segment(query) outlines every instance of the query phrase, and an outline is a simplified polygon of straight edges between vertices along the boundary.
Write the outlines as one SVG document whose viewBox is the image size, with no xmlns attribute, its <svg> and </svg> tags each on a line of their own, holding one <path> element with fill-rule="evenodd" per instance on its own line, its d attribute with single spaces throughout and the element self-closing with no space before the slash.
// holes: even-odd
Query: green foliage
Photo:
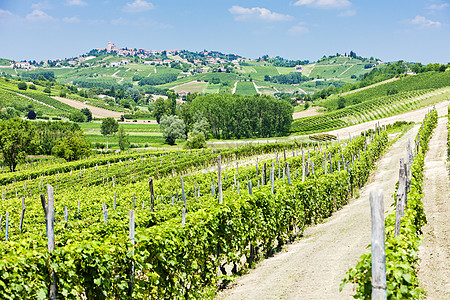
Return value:
<svg viewBox="0 0 450 300">
<path fill-rule="evenodd" d="M 156 99 L 156 100 L 153 107 L 153 115 L 156 119 L 157 122 L 160 123 L 160 120 L 163 115 L 170 115 L 172 114 L 171 105 L 171 100 L 167 99 L 167 101 L 160 97 L 161 98 Z"/>
<path fill-rule="evenodd" d="M 36 113 L 32 110 L 30 110 L 27 115 L 27 117 L 29 120 L 33 120 L 36 119 Z"/>
<path fill-rule="evenodd" d="M 69 120 L 73 122 L 85 122 L 86 120 L 86 116 L 80 111 L 76 111 L 69 116 Z"/>
<path fill-rule="evenodd" d="M 22 81 L 20 81 L 17 85 L 19 90 L 26 90 L 28 87 L 26 83 Z"/>
<path fill-rule="evenodd" d="M 288 74 L 282 74 L 270 77 L 270 81 L 274 83 L 285 84 L 298 84 L 305 81 L 307 81 L 310 79 L 306 76 L 304 76 L 299 72 L 292 72 Z"/>
<path fill-rule="evenodd" d="M 90 151 L 90 144 L 86 140 L 84 135 L 82 131 L 77 131 L 75 132 L 71 132 L 66 136 L 57 140 L 55 145 L 52 149 L 53 154 L 58 157 L 63 158 L 67 161 L 71 161 L 80 159 L 82 157 L 89 155 Z"/>
<path fill-rule="evenodd" d="M 43 91 L 45 93 L 50 94 L 51 92 L 51 88 L 50 87 L 46 87 Z"/>
<path fill-rule="evenodd" d="M 420 136 L 420 144 L 418 153 L 417 153 L 411 166 L 411 188 L 408 194 L 408 201 L 404 216 L 401 221 L 401 227 L 399 236 L 394 237 L 395 227 L 395 209 L 386 217 L 385 224 L 386 237 L 385 241 L 386 257 L 386 273 L 387 293 L 388 299 L 420 299 L 423 292 L 419 285 L 417 277 L 418 256 L 417 255 L 418 249 L 421 239 L 420 235 L 422 226 L 426 223 L 426 218 L 423 207 L 422 200 L 423 196 L 422 189 L 423 178 L 424 158 L 432 132 L 437 123 L 437 111 L 433 110 L 424 121 L 423 128 L 419 130 Z M 361 299 L 370 299 L 372 291 L 371 280 L 371 253 L 366 253 L 361 256 L 355 267 L 350 269 L 347 273 L 341 284 L 340 291 L 348 283 L 355 283 L 355 291 L 354 298 Z"/>
<path fill-rule="evenodd" d="M 148 85 L 152 86 L 159 85 L 172 82 L 176 80 L 177 80 L 178 74 L 179 73 L 165 73 L 161 74 L 157 73 L 158 74 L 153 74 L 140 80 L 138 83 L 141 86 Z"/>
<path fill-rule="evenodd" d="M 32 70 L 20 73 L 21 76 L 25 78 L 29 78 L 33 80 L 51 80 L 55 78 L 55 76 L 54 71 L 42 69 L 35 69 L 37 70 Z"/>
<path fill-rule="evenodd" d="M 185 131 L 186 131 L 184 122 L 178 116 L 174 115 L 169 116 L 163 115 L 160 120 L 160 126 L 162 130 L 163 128 L 163 136 L 166 141 L 169 145 L 174 145 L 177 138 L 185 139 L 186 138 Z"/>
<path fill-rule="evenodd" d="M 341 105 L 346 105 L 344 108 L 319 115 L 297 119 L 292 123 L 291 132 L 296 132 L 304 134 L 315 132 L 321 132 L 345 127 L 352 124 L 356 124 L 372 120 L 390 116 L 415 108 L 421 105 L 421 100 L 420 96 L 425 94 L 431 90 L 421 90 L 419 91 L 405 92 L 389 96 L 384 96 L 376 98 L 354 105 L 347 105 L 347 94 L 346 98 L 341 97 L 337 98 Z"/>
<path fill-rule="evenodd" d="M 56 141 L 77 131 L 80 131 L 81 129 L 79 125 L 75 123 L 58 121 L 54 122 L 34 122 L 36 133 L 39 137 L 39 144 L 36 150 L 31 154 L 42 155 L 51 155 L 52 149 L 55 145 Z"/>
<path fill-rule="evenodd" d="M 19 118 L 14 118 L 0 122 L 0 150 L 5 164 L 9 166 L 10 170 L 14 172 L 18 163 L 24 160 L 26 155 L 32 152 L 37 143 L 34 127 L 31 122 L 23 120 Z"/>
<path fill-rule="evenodd" d="M 337 106 L 338 104 L 337 108 L 339 109 L 343 109 L 345 106 L 345 99 L 343 97 L 339 97 L 338 99 Z"/>
<path fill-rule="evenodd" d="M 202 132 L 195 131 L 188 133 L 188 138 L 186 143 L 184 147 L 186 148 L 184 149 L 197 149 L 206 148 L 206 143 L 205 134 Z"/>
<path fill-rule="evenodd" d="M 129 141 L 129 134 L 125 132 L 124 128 L 123 126 L 119 126 L 118 134 L 119 146 L 120 150 L 122 150 L 122 151 L 128 148 L 130 144 Z"/>
<path fill-rule="evenodd" d="M 238 81 L 236 88 L 236 94 L 241 95 L 253 96 L 253 95 L 257 94 L 257 92 L 253 83 L 254 82 L 246 81 Z"/>
<path fill-rule="evenodd" d="M 249 96 L 210 94 L 211 95 L 199 96 L 192 101 L 192 110 L 194 115 L 198 114 L 206 118 L 211 128 L 212 134 L 217 138 L 229 138 L 233 137 L 240 138 L 278 136 L 284 135 L 288 133 L 291 125 L 293 109 L 291 105 L 283 100 L 279 100 L 269 96 L 257 95 Z"/>
<path fill-rule="evenodd" d="M 114 118 L 110 117 L 109 117 L 102 120 L 101 129 L 101 134 L 106 136 L 111 135 L 117 132 L 119 128 L 119 126 L 117 122 Z"/>
<path fill-rule="evenodd" d="M 67 95 L 67 93 L 65 89 L 62 89 L 59 94 L 60 97 L 66 97 Z"/>
<path fill-rule="evenodd" d="M 91 122 L 92 120 L 92 112 L 87 108 L 83 108 L 79 111 L 85 115 L 86 121 L 87 122 Z"/>
<path fill-rule="evenodd" d="M 107 148 L 108 150 L 109 142 L 109 136 L 114 134 L 118 131 L 119 127 L 119 125 L 117 121 L 113 118 L 112 117 L 108 117 L 102 120 L 101 128 L 101 134 L 108 137 L 107 144 Z"/>
</svg>

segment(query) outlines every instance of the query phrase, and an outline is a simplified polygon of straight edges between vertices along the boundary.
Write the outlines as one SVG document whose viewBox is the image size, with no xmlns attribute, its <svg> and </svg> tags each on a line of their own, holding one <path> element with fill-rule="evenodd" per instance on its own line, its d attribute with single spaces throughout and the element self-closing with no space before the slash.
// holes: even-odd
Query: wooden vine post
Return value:
<svg viewBox="0 0 450 300">
<path fill-rule="evenodd" d="M 221 173 L 221 156 L 220 154 L 217 158 L 218 162 L 218 192 L 219 204 L 222 204 L 223 202 L 222 186 Z"/>
<path fill-rule="evenodd" d="M 55 214 L 54 213 L 54 202 L 53 187 L 47 183 L 48 204 L 46 207 L 47 234 L 48 244 L 48 251 L 53 252 L 55 248 L 54 225 Z M 52 281 L 50 285 L 49 292 L 49 299 L 53 300 L 57 300 L 57 297 L 56 274 L 52 269 L 51 275 Z"/>
<path fill-rule="evenodd" d="M 129 219 L 129 238 L 132 245 L 132 254 L 134 257 L 135 237 L 135 218 L 134 209 L 130 210 Z M 129 289 L 129 296 L 132 296 L 134 288 L 134 275 L 135 271 L 134 260 L 132 262 L 132 267 L 130 276 Z"/>
<path fill-rule="evenodd" d="M 154 209 L 154 192 L 153 183 L 153 179 L 151 176 L 148 180 L 149 184 L 149 186 L 151 197 L 151 210 L 153 213 Z"/>
<path fill-rule="evenodd" d="M 384 213 L 383 190 L 378 190 L 376 191 L 371 191 L 370 195 L 371 212 L 372 224 L 371 252 L 372 274 L 372 300 L 378 300 L 387 299 L 386 282 L 385 250 L 385 228 Z"/>
<path fill-rule="evenodd" d="M 19 231 L 22 232 L 23 223 L 25 211 L 26 210 L 25 205 L 25 197 L 23 197 L 22 200 L 22 206 L 21 215 L 19 227 Z"/>
<path fill-rule="evenodd" d="M 395 227 L 395 231 L 394 236 L 398 236 L 400 234 L 401 220 L 404 214 L 405 207 L 407 195 L 407 177 L 406 170 L 403 158 L 400 159 L 399 179 L 399 183 L 397 193 L 396 212 Z"/>
</svg>

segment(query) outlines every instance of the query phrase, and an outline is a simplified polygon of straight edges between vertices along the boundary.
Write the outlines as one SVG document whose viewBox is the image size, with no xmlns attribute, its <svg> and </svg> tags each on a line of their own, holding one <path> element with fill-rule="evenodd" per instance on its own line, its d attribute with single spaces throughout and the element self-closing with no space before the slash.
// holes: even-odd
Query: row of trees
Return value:
<svg viewBox="0 0 450 300">
<path fill-rule="evenodd" d="M 41 122 L 33 123 L 29 121 L 18 118 L 14 118 L 0 122 L 0 153 L 5 164 L 8 165 L 11 171 L 15 171 L 18 163 L 22 162 L 27 155 L 38 154 L 53 154 L 69 161 L 78 159 L 90 153 L 90 145 L 86 140 L 84 135 L 77 124 L 66 122 Z"/>
<path fill-rule="evenodd" d="M 185 111 L 183 118 L 196 116 L 197 121 L 202 118 L 205 118 L 211 129 L 211 134 L 217 138 L 246 138 L 257 137 L 280 136 L 288 134 L 292 120 L 293 108 L 288 102 L 268 96 L 263 95 L 245 96 L 225 94 L 209 94 L 211 95 L 200 96 L 193 100 L 189 107 L 184 109 Z"/>
</svg>

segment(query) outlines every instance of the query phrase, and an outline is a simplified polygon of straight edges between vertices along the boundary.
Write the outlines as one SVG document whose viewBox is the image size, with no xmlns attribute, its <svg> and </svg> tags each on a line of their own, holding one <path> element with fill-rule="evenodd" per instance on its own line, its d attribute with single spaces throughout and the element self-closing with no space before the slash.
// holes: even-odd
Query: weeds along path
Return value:
<svg viewBox="0 0 450 300">
<path fill-rule="evenodd" d="M 420 126 L 416 125 L 392 145 L 387 152 L 376 164 L 376 168 L 365 187 L 361 189 L 359 198 L 351 200 L 349 204 L 329 218 L 325 223 L 307 228 L 302 239 L 288 246 L 286 250 L 274 256 L 259 263 L 256 268 L 240 278 L 230 288 L 219 293 L 218 299 L 351 299 L 352 289 L 349 284 L 340 294 L 339 287 L 342 279 L 349 268 L 355 265 L 361 255 L 367 251 L 366 247 L 370 243 L 371 225 L 370 213 L 369 192 L 375 189 L 384 189 L 385 210 L 391 210 L 390 205 L 393 201 L 392 195 L 398 178 L 398 168 L 400 158 L 405 157 L 407 140 L 413 140 Z"/>
<path fill-rule="evenodd" d="M 429 144 L 429 149 L 425 157 L 423 190 L 424 196 L 423 201 L 424 209 L 428 223 L 423 227 L 424 239 L 419 249 L 420 264 L 419 275 L 419 281 L 421 285 L 428 293 L 428 299 L 448 299 L 450 296 L 450 187 L 446 164 L 446 141 L 447 137 L 446 118 L 440 118 Z"/>
</svg>

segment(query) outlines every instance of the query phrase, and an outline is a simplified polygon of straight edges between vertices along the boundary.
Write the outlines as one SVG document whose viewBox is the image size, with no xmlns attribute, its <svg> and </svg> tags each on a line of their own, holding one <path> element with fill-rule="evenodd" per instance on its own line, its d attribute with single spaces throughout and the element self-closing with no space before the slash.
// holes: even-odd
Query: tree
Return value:
<svg viewBox="0 0 450 300">
<path fill-rule="evenodd" d="M 73 122 L 85 122 L 86 118 L 84 114 L 80 111 L 76 111 L 69 116 L 69 120 Z"/>
<path fill-rule="evenodd" d="M 62 89 L 59 94 L 60 97 L 66 97 L 67 93 L 66 95 L 66 90 L 64 89 Z"/>
<path fill-rule="evenodd" d="M 204 132 L 192 132 L 188 134 L 188 138 L 186 143 L 185 146 L 186 149 L 195 149 L 206 148 L 206 144 L 205 135 L 202 133 Z"/>
<path fill-rule="evenodd" d="M 198 118 L 198 120 L 193 124 L 192 133 L 196 135 L 199 133 L 203 133 L 205 138 L 206 139 L 207 139 L 209 134 L 210 128 L 209 124 L 206 118 L 202 117 L 203 118 Z"/>
<path fill-rule="evenodd" d="M 55 146 L 51 149 L 53 154 L 58 157 L 63 158 L 68 161 L 78 160 L 84 156 L 88 155 L 90 152 L 90 144 L 86 141 L 85 136 L 82 131 L 78 131 L 74 132 L 70 132 L 66 137 L 58 139 Z"/>
<path fill-rule="evenodd" d="M 83 113 L 84 114 L 86 118 L 86 122 L 88 122 L 92 121 L 92 112 L 87 108 L 83 108 L 81 109 L 81 113 Z"/>
<path fill-rule="evenodd" d="M 51 91 L 50 87 L 47 87 L 42 91 L 49 94 L 51 93 Z"/>
<path fill-rule="evenodd" d="M 164 99 L 160 97 L 161 98 L 157 98 L 154 104 L 153 111 L 153 115 L 156 119 L 157 122 L 160 123 L 160 120 L 163 115 L 170 115 L 170 111 L 167 107 L 166 103 Z"/>
<path fill-rule="evenodd" d="M 163 132 L 163 136 L 168 144 L 170 145 L 174 145 L 177 138 L 186 138 L 185 131 L 185 125 L 183 121 L 179 117 L 175 115 L 169 116 L 163 115 L 161 118 L 160 123 L 160 127 L 164 130 Z"/>
<path fill-rule="evenodd" d="M 37 119 L 36 118 L 36 113 L 32 110 L 30 110 L 27 115 L 27 118 L 31 120 Z"/>
<path fill-rule="evenodd" d="M 136 103 L 138 102 L 140 98 L 140 94 L 138 89 L 134 88 L 128 88 L 126 91 L 126 96 L 131 99 Z"/>
<path fill-rule="evenodd" d="M 104 119 L 103 120 L 101 126 L 101 134 L 105 136 L 107 136 L 107 149 L 108 151 L 109 141 L 109 136 L 115 134 L 118 130 L 119 125 L 115 119 L 111 117 L 109 117 Z"/>
<path fill-rule="evenodd" d="M 345 99 L 343 97 L 339 97 L 337 103 L 337 109 L 340 109 L 345 108 Z"/>
<path fill-rule="evenodd" d="M 30 121 L 23 120 L 19 118 L 13 118 L 11 119 L 0 122 L 0 151 L 5 162 L 9 167 L 12 172 L 14 172 L 18 163 L 24 160 L 27 154 L 31 153 L 37 143 L 36 135 L 34 127 Z"/>
<path fill-rule="evenodd" d="M 21 82 L 18 83 L 18 89 L 21 90 L 25 90 L 27 89 L 27 85 L 26 83 L 21 81 Z"/>
<path fill-rule="evenodd" d="M 119 126 L 118 135 L 119 146 L 120 150 L 124 150 L 129 147 L 129 141 L 128 137 L 129 137 L 128 133 L 126 133 L 123 126 Z"/>
</svg>

